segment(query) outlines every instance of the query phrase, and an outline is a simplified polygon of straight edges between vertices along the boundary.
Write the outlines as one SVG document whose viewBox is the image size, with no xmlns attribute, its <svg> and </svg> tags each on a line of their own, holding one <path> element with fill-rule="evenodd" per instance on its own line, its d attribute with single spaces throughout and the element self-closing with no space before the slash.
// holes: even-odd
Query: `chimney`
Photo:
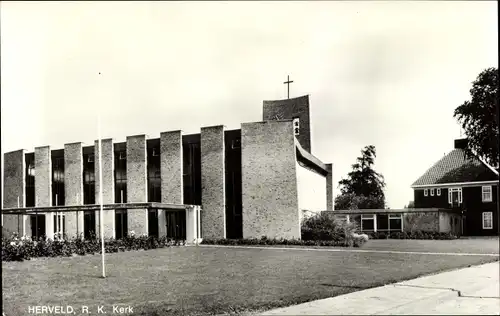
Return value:
<svg viewBox="0 0 500 316">
<path fill-rule="evenodd" d="M 456 139 L 454 142 L 454 148 L 457 149 L 465 149 L 467 146 L 467 139 L 465 138 L 461 138 L 463 139 Z"/>
</svg>

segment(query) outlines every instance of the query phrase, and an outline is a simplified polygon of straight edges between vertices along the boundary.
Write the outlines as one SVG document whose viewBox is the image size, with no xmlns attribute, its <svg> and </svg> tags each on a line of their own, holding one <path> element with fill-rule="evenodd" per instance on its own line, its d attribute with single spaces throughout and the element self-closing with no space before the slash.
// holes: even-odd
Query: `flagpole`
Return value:
<svg viewBox="0 0 500 316">
<path fill-rule="evenodd" d="M 103 173 L 102 166 L 102 157 L 101 134 L 101 117 L 99 112 L 98 119 L 98 139 L 99 157 L 98 155 L 99 163 L 99 192 L 100 214 L 100 221 L 99 219 L 100 225 L 101 246 L 102 260 L 102 278 L 106 278 L 105 269 L 105 249 L 104 245 L 103 214 L 103 196 L 102 173 Z M 99 71 L 99 75 L 101 74 Z"/>
</svg>

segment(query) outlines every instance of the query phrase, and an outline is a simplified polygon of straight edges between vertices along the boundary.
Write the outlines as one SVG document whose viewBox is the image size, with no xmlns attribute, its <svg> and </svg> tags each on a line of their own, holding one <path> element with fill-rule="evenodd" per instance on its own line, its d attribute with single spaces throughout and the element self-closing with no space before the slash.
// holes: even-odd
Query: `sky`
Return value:
<svg viewBox="0 0 500 316">
<path fill-rule="evenodd" d="M 24 148 L 31 152 L 38 146 L 50 145 L 53 149 L 62 148 L 67 143 L 81 141 L 91 146 L 98 135 L 98 113 L 101 115 L 101 136 L 124 142 L 126 135 L 144 134 L 156 139 L 161 132 L 181 129 L 185 134 L 198 133 L 202 126 L 225 125 L 227 129 L 239 128 L 241 122 L 262 121 L 262 100 L 286 99 L 286 77 L 291 75 L 290 98 L 310 94 L 312 153 L 326 163 L 333 163 L 334 182 L 346 176 L 364 146 L 375 145 L 377 152 L 374 169 L 385 176 L 387 204 L 392 208 L 401 208 L 414 198 L 410 185 L 441 157 L 453 149 L 453 140 L 460 137 L 460 128 L 453 116 L 453 110 L 469 98 L 471 83 L 484 68 L 498 67 L 497 1 L 435 1 L 342 2 L 338 1 L 238 2 L 18 2 L 1 2 L 1 149 L 3 153 Z M 324 178 L 300 170 L 300 202 L 312 209 L 325 206 Z"/>
</svg>

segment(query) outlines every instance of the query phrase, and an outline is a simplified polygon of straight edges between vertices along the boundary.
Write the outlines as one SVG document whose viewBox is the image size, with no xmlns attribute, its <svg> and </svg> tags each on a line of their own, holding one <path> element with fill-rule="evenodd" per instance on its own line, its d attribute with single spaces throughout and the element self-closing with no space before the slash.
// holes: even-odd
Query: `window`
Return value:
<svg viewBox="0 0 500 316">
<path fill-rule="evenodd" d="M 300 133 L 300 119 L 297 117 L 293 119 L 294 135 L 298 136 Z"/>
<path fill-rule="evenodd" d="M 157 209 L 150 209 L 152 210 L 148 210 L 148 230 L 149 236 L 153 236 L 158 238 L 159 234 L 159 230 L 158 211 Z"/>
<path fill-rule="evenodd" d="M 428 189 L 425 189 L 424 192 L 424 196 L 427 197 L 428 195 Z"/>
<path fill-rule="evenodd" d="M 34 207 L 35 205 L 35 172 L 34 159 L 34 155 L 35 154 L 31 153 L 30 154 L 26 154 L 25 158 L 26 162 L 26 181 L 25 179 L 26 191 L 25 202 L 26 207 Z"/>
<path fill-rule="evenodd" d="M 61 233 L 63 234 L 59 237 L 64 237 L 64 236 L 66 233 L 65 217 L 64 214 L 60 214 L 58 215 L 54 214 L 53 216 L 54 224 L 53 223 L 54 229 L 54 234 Z"/>
<path fill-rule="evenodd" d="M 433 196 L 434 196 L 434 189 L 430 189 L 430 195 Z"/>
<path fill-rule="evenodd" d="M 437 191 L 436 192 L 437 196 L 441 196 L 441 189 L 439 188 L 435 190 Z"/>
<path fill-rule="evenodd" d="M 85 211 L 84 214 L 84 239 L 88 239 L 95 238 L 96 228 L 96 216 L 95 211 Z"/>
<path fill-rule="evenodd" d="M 128 219 L 127 212 L 126 208 L 121 210 L 116 210 L 115 213 L 115 224 L 116 228 L 115 233 L 115 239 L 121 239 L 127 236 L 128 234 Z"/>
<path fill-rule="evenodd" d="M 84 199 L 83 204 L 95 204 L 95 195 L 96 197 L 95 190 L 95 164 L 93 158 L 91 160 L 90 157 L 94 157 L 94 153 L 84 155 L 83 174 L 83 179 Z"/>
<path fill-rule="evenodd" d="M 492 200 L 492 186 L 482 186 L 482 201 L 485 202 L 491 202 Z"/>
<path fill-rule="evenodd" d="M 388 214 L 377 214 L 377 231 L 388 231 L 389 229 L 389 219 Z"/>
<path fill-rule="evenodd" d="M 64 156 L 59 156 L 59 153 L 56 155 L 53 151 L 52 156 L 52 205 L 55 206 L 65 205 L 65 198 L 64 177 Z"/>
<path fill-rule="evenodd" d="M 370 215 L 363 215 L 365 214 L 361 215 L 361 230 L 364 231 L 374 231 L 375 229 L 375 216 L 374 214 Z"/>
<path fill-rule="evenodd" d="M 449 204 L 452 204 L 452 206 L 457 206 L 461 204 L 462 202 L 462 188 L 450 188 L 448 191 L 448 200 Z"/>
<path fill-rule="evenodd" d="M 389 217 L 389 230 L 392 231 L 403 231 L 403 225 L 402 214 L 390 214 Z"/>
<path fill-rule="evenodd" d="M 116 153 L 115 164 L 115 203 L 127 203 L 127 172 L 126 167 L 127 169 L 126 151 L 121 151 Z"/>
<path fill-rule="evenodd" d="M 160 148 L 152 148 L 152 150 L 148 151 L 147 164 L 147 169 L 148 191 L 148 202 L 161 202 L 161 170 L 160 168 L 161 164 L 159 155 L 154 156 L 155 149 L 158 153 Z"/>
<path fill-rule="evenodd" d="M 482 215 L 482 228 L 485 229 L 493 229 L 493 213 L 491 212 L 483 212 Z"/>
<path fill-rule="evenodd" d="M 43 214 L 36 214 L 34 215 L 30 215 L 31 233 L 32 238 L 33 240 L 37 240 L 45 237 L 45 215 Z"/>
</svg>

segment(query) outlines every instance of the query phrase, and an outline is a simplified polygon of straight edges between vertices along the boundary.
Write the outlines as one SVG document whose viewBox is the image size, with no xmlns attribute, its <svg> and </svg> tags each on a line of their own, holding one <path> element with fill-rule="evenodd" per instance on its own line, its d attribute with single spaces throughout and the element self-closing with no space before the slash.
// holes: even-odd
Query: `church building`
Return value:
<svg viewBox="0 0 500 316">
<path fill-rule="evenodd" d="M 260 122 L 242 123 L 240 129 L 226 130 L 223 125 L 203 127 L 198 134 L 184 135 L 181 130 L 162 132 L 159 138 L 149 138 L 145 135 L 128 136 L 125 142 L 115 142 L 109 138 L 89 146 L 79 142 L 65 144 L 63 149 L 52 149 L 48 146 L 36 147 L 33 152 L 18 150 L 4 154 L 4 185 L 2 225 L 5 230 L 37 238 L 54 238 L 55 233 L 63 233 L 66 239 L 78 236 L 89 238 L 100 233 L 100 177 L 102 177 L 103 231 L 105 238 L 121 238 L 132 231 L 137 235 L 143 234 L 184 239 L 189 243 L 197 243 L 203 238 L 300 238 L 300 225 L 302 213 L 298 205 L 298 167 L 324 176 L 328 211 L 333 209 L 332 165 L 324 163 L 312 154 L 309 96 L 263 102 L 263 116 Z"/>
</svg>

